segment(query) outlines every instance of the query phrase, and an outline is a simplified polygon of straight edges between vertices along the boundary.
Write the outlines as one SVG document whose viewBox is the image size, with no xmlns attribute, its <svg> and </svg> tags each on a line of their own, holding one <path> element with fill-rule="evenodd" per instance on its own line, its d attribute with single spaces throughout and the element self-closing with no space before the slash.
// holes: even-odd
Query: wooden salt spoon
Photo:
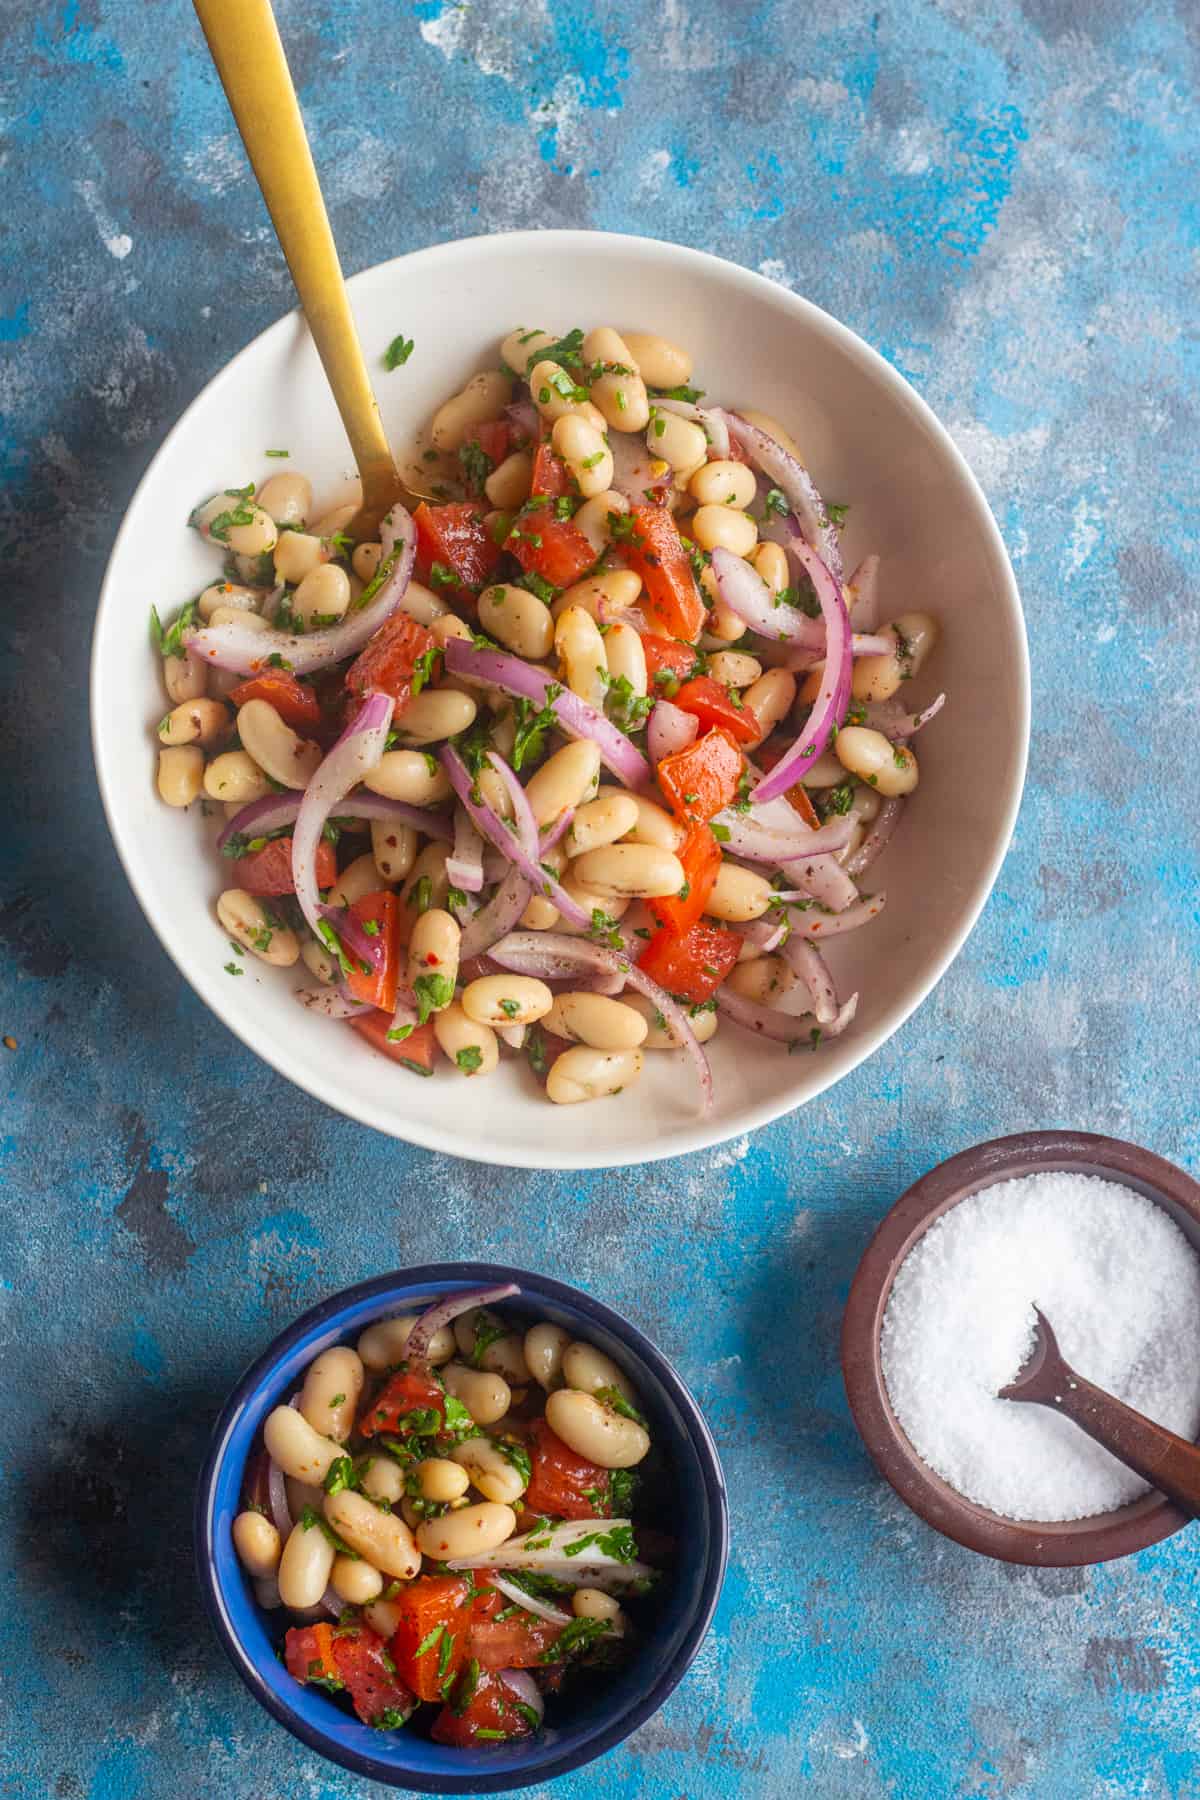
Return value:
<svg viewBox="0 0 1200 1800">
<path fill-rule="evenodd" d="M 362 484 L 362 505 L 344 529 L 356 542 L 375 539 L 383 515 L 412 488 L 400 478 L 382 423 L 351 309 L 335 244 L 298 101 L 270 0 L 193 0 L 217 71 L 277 234 L 351 446 Z"/>
<path fill-rule="evenodd" d="M 1039 1404 L 1064 1415 L 1119 1460 L 1193 1517 L 1200 1517 L 1200 1447 L 1151 1420 L 1075 1372 L 1063 1357 L 1049 1322 L 1037 1307 L 1034 1348 L 1012 1383 L 1000 1390 L 1001 1399 Z"/>
</svg>

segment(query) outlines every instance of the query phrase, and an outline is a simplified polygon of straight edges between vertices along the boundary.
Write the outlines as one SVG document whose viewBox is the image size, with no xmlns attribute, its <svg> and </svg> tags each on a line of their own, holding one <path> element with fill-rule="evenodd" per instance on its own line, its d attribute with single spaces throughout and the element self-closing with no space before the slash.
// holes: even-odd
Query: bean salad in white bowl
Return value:
<svg viewBox="0 0 1200 1800">
<path fill-rule="evenodd" d="M 151 674 L 165 693 L 154 720 L 159 839 L 183 814 L 196 839 L 208 944 L 245 1029 L 244 987 L 264 999 L 270 1048 L 321 1093 L 358 1084 L 359 1114 L 388 1130 L 501 1161 L 616 1162 L 708 1142 L 826 1085 L 878 1040 L 978 910 L 1015 807 L 1024 755 L 1024 641 L 1011 592 L 957 645 L 964 589 L 934 563 L 913 580 L 910 515 L 902 557 L 892 556 L 878 455 L 858 468 L 826 453 L 838 426 L 796 380 L 764 382 L 756 355 L 728 356 L 706 318 L 647 316 L 610 280 L 575 313 L 552 283 L 523 322 L 458 347 L 451 319 L 436 334 L 437 381 L 414 379 L 424 346 L 413 323 L 382 346 L 381 391 L 404 417 L 391 427 L 411 502 L 385 517 L 377 541 L 354 544 L 344 533 L 356 495 L 308 420 L 284 419 L 250 456 L 245 421 L 215 482 L 197 475 L 179 516 L 180 574 L 153 593 Z M 1011 726 L 988 806 L 966 834 L 974 878 L 964 871 L 957 755 L 997 733 L 976 687 L 944 761 L 961 685 L 989 628 Z M 831 334 L 850 374 L 885 391 L 903 384 L 822 314 L 742 273 L 699 257 L 707 281 L 748 284 L 742 303 Z M 927 418 L 917 486 L 973 485 Z M 931 956 L 927 907 L 948 879 L 958 911 Z M 288 352 L 245 351 L 269 393 Z M 607 1099 L 600 1133 L 569 1123 L 576 1102 Z M 691 254 L 618 241 L 632 263 Z M 516 1110 L 520 1116 L 489 1142 L 473 1125 Z M 473 1081 L 471 1104 L 425 1096 Z M 206 467 L 219 455 L 215 418 L 205 423 Z M 377 270 L 369 286 L 372 316 L 386 316 Z M 482 245 L 423 255 L 480 259 Z M 297 326 L 289 358 L 313 359 Z M 415 1098 L 412 1072 L 437 1077 Z"/>
</svg>

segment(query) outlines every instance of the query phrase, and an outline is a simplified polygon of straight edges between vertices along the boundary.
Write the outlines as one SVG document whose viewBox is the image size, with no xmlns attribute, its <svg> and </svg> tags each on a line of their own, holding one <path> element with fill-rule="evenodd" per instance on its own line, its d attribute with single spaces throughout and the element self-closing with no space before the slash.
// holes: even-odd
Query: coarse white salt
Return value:
<svg viewBox="0 0 1200 1800">
<path fill-rule="evenodd" d="M 896 1274 L 880 1334 L 883 1372 L 893 1410 L 919 1456 L 959 1493 L 997 1513 L 1018 1520 L 1064 1521 L 1106 1512 L 1131 1502 L 1149 1487 L 1068 1420 L 1034 1404 L 998 1400 L 998 1390 L 1013 1380 L 1033 1348 L 1035 1303 L 1049 1320 L 1064 1357 L 1082 1375 L 1182 1436 L 1195 1440 L 1200 1427 L 1200 1258 L 1167 1211 L 1121 1184 L 1076 1173 L 1046 1172 L 996 1184 L 956 1204 L 918 1240 Z"/>
</svg>

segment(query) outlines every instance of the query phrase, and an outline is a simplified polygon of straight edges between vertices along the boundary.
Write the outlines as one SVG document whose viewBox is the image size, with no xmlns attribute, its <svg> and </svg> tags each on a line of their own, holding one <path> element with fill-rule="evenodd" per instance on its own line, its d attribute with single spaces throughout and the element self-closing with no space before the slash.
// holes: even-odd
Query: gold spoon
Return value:
<svg viewBox="0 0 1200 1800">
<path fill-rule="evenodd" d="M 362 504 L 344 530 L 357 541 L 376 539 L 381 518 L 406 492 L 383 427 L 348 299 L 340 263 L 298 101 L 270 0 L 193 0 L 229 104 L 268 209 L 349 440 L 362 483 Z"/>
</svg>

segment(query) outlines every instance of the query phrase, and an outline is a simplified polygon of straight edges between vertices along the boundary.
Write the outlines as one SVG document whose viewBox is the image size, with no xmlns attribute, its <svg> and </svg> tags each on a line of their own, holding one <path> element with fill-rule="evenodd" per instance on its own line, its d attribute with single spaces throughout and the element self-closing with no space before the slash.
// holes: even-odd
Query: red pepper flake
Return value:
<svg viewBox="0 0 1200 1800">
<path fill-rule="evenodd" d="M 15 1051 L 18 1047 L 17 1039 L 11 1035 L 5 1035 L 2 1040 L 4 1047 L 10 1051 Z"/>
</svg>

